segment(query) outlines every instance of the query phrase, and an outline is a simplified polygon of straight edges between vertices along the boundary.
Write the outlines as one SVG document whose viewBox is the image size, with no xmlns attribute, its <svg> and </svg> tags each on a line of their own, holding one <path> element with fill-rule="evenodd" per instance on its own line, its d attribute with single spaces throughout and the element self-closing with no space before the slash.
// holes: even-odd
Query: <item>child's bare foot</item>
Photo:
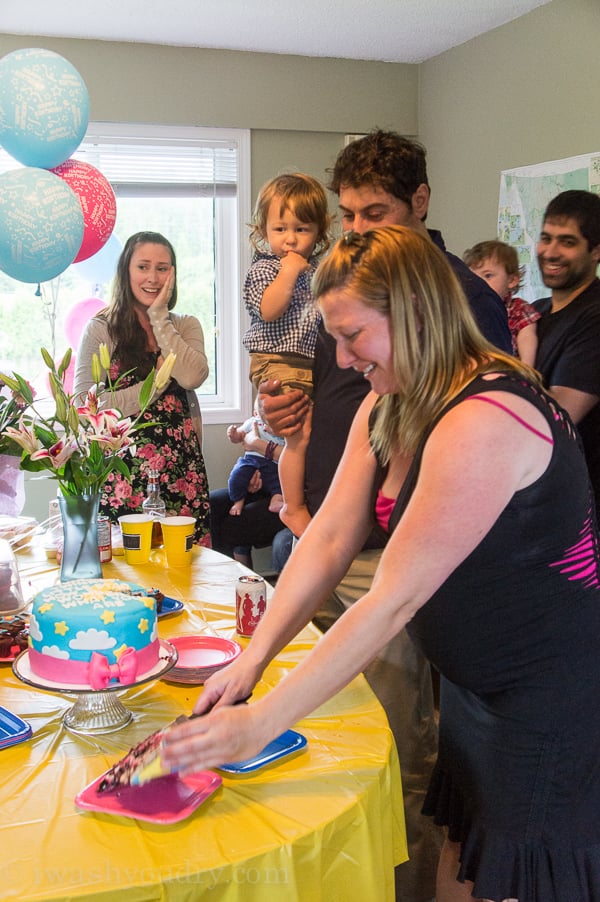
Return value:
<svg viewBox="0 0 600 902">
<path fill-rule="evenodd" d="M 274 494 L 271 498 L 269 506 L 269 511 L 274 513 L 278 513 L 281 511 L 284 502 L 282 494 Z"/>
<path fill-rule="evenodd" d="M 231 508 L 229 510 L 229 515 L 234 516 L 239 516 L 243 510 L 245 499 L 240 499 L 232 504 Z"/>
</svg>

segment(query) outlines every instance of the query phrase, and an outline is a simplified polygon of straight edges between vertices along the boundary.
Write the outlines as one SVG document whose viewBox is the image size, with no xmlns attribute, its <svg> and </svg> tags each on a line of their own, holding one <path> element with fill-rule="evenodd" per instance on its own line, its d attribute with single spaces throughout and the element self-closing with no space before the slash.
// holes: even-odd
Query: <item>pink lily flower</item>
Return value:
<svg viewBox="0 0 600 902">
<path fill-rule="evenodd" d="M 62 439 L 48 449 L 43 448 L 34 452 L 31 456 L 31 460 L 40 460 L 49 459 L 52 465 L 55 469 L 59 469 L 67 462 L 77 449 L 75 443 L 65 443 Z"/>
<path fill-rule="evenodd" d="M 18 429 L 11 427 L 6 427 L 5 434 L 7 435 L 28 453 L 31 454 L 39 449 L 40 445 L 38 440 L 34 433 L 33 426 L 33 422 L 29 428 L 22 416 L 19 421 L 19 425 Z"/>
<path fill-rule="evenodd" d="M 131 445 L 131 437 L 132 423 L 130 418 L 122 419 L 116 419 L 112 417 L 107 417 L 102 433 L 95 435 L 94 439 L 106 448 L 115 451 L 122 449 Z"/>
</svg>

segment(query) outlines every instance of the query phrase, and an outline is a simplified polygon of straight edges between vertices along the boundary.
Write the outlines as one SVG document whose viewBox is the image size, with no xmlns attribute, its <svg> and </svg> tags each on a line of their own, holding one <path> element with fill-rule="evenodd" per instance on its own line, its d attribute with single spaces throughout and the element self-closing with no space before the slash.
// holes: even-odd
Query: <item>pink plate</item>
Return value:
<svg viewBox="0 0 600 902">
<path fill-rule="evenodd" d="M 176 665 L 177 671 L 182 671 L 186 669 L 199 669 L 221 667 L 237 658 L 242 651 L 242 647 L 235 641 L 219 637 L 207 636 L 180 636 L 167 640 L 177 649 L 178 657 Z"/>
<path fill-rule="evenodd" d="M 112 792 L 97 793 L 96 789 L 104 775 L 97 778 L 76 796 L 75 801 L 79 808 L 163 824 L 170 824 L 184 819 L 194 812 L 222 784 L 222 778 L 217 774 L 210 771 L 203 771 L 182 779 L 176 773 L 152 780 L 140 786 L 128 786 Z"/>
</svg>

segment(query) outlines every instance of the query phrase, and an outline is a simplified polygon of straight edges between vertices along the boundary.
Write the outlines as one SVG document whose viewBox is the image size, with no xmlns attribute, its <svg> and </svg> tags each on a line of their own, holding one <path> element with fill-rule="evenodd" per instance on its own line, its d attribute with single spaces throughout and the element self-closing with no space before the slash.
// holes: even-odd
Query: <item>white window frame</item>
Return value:
<svg viewBox="0 0 600 902">
<path fill-rule="evenodd" d="M 215 218 L 215 292 L 216 296 L 215 357 L 217 368 L 214 395 L 197 391 L 203 422 L 207 424 L 221 424 L 243 421 L 252 409 L 252 389 L 248 374 L 248 358 L 242 344 L 242 335 L 248 323 L 242 300 L 243 279 L 250 265 L 251 256 L 247 226 L 251 213 L 250 130 L 178 126 L 166 126 L 125 123 L 91 122 L 88 127 L 80 149 L 92 143 L 162 146 L 197 146 L 232 144 L 237 148 L 237 205 L 221 205 Z M 19 163 L 0 150 L 2 157 L 2 172 L 21 167 Z M 73 158 L 84 160 L 95 166 L 93 151 L 86 149 L 73 152 Z M 206 342 L 213 341 L 213 335 L 205 335 Z M 115 185 L 118 205 L 119 188 Z M 235 236 L 232 246 L 231 235 Z"/>
<path fill-rule="evenodd" d="M 223 216 L 217 217 L 215 237 L 216 318 L 216 358 L 218 370 L 215 394 L 209 395 L 198 392 L 204 424 L 221 424 L 240 421 L 248 416 L 252 402 L 251 384 L 247 376 L 247 355 L 242 346 L 242 334 L 247 324 L 242 302 L 242 282 L 251 260 L 247 229 L 251 211 L 250 132 L 245 129 L 231 129 L 188 126 L 167 126 L 124 123 L 90 122 L 83 143 L 103 141 L 107 143 L 130 143 L 192 146 L 227 141 L 237 146 L 238 164 L 236 222 L 225 221 Z M 237 235 L 235 245 L 232 249 L 229 236 L 233 233 Z"/>
</svg>

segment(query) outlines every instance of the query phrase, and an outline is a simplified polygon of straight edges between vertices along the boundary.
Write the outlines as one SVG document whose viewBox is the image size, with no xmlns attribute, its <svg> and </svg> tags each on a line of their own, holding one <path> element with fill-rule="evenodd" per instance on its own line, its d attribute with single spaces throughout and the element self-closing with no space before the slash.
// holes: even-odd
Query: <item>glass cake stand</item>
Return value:
<svg viewBox="0 0 600 902">
<path fill-rule="evenodd" d="M 177 663 L 178 653 L 174 646 L 165 640 L 159 639 L 160 648 L 159 660 L 153 669 L 133 683 L 126 685 L 112 683 L 103 690 L 92 690 L 89 686 L 66 684 L 47 680 L 31 671 L 29 659 L 29 650 L 25 650 L 13 661 L 13 671 L 21 681 L 36 688 L 77 696 L 75 704 L 63 714 L 63 724 L 71 732 L 84 735 L 107 733 L 117 731 L 129 723 L 133 717 L 132 713 L 123 705 L 116 693 L 125 691 L 161 677 Z"/>
</svg>

